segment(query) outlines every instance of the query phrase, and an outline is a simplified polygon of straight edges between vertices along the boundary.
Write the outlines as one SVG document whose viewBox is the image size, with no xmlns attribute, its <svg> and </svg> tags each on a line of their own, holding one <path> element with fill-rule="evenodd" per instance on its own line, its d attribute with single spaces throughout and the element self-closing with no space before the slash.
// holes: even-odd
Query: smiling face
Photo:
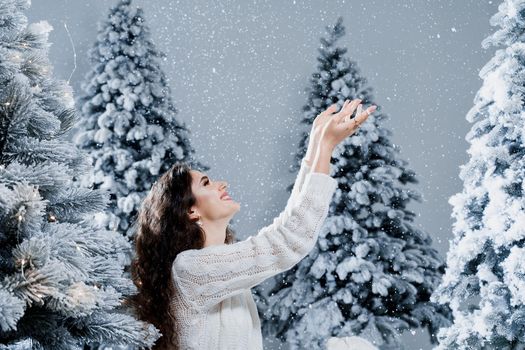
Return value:
<svg viewBox="0 0 525 350">
<path fill-rule="evenodd" d="M 214 181 L 205 174 L 196 170 L 191 170 L 192 182 L 192 192 L 196 199 L 196 204 L 192 207 L 193 213 L 189 213 L 192 219 L 196 219 L 200 216 L 200 220 L 209 227 L 220 227 L 223 223 L 225 228 L 230 220 L 240 209 L 240 204 L 232 199 L 226 197 L 221 199 L 221 197 L 227 190 L 226 181 Z"/>
</svg>

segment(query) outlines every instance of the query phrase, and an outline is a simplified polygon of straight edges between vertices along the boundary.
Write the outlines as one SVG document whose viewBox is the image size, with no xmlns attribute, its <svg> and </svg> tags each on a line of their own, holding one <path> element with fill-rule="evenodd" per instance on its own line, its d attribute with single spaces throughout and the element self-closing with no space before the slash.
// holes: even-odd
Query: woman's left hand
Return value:
<svg viewBox="0 0 525 350">
<path fill-rule="evenodd" d="M 312 124 L 312 127 L 310 133 L 308 147 L 305 156 L 306 163 L 311 166 L 315 157 L 318 145 L 321 137 L 322 131 L 327 123 L 333 115 L 338 110 L 336 102 L 318 115 L 317 115 Z M 346 100 L 342 108 L 346 106 L 347 102 Z"/>
<path fill-rule="evenodd" d="M 337 103 L 334 103 L 324 111 L 317 115 L 312 124 L 312 128 L 310 134 L 310 138 L 314 144 L 318 144 L 321 134 L 321 130 L 322 132 L 324 126 L 332 116 L 338 110 Z M 344 102 L 343 108 L 345 107 L 348 101 L 348 100 Z"/>
</svg>

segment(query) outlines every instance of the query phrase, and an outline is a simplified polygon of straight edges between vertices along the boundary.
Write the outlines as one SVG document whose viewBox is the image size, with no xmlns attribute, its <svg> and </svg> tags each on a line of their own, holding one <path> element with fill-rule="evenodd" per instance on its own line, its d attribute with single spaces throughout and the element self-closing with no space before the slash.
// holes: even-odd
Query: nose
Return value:
<svg viewBox="0 0 525 350">
<path fill-rule="evenodd" d="M 225 181 L 223 181 L 221 187 L 219 188 L 222 188 L 225 187 L 223 188 L 227 187 L 227 182 Z"/>
</svg>

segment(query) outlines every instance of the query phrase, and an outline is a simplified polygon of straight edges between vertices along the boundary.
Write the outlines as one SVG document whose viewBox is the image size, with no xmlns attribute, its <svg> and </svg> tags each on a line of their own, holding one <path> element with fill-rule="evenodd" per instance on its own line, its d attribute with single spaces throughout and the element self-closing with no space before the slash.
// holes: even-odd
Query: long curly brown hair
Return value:
<svg viewBox="0 0 525 350">
<path fill-rule="evenodd" d="M 126 303 L 131 305 L 138 318 L 152 324 L 159 329 L 162 335 L 152 348 L 153 350 L 178 349 L 178 340 L 174 325 L 174 318 L 171 314 L 169 303 L 175 293 L 171 273 L 172 264 L 178 253 L 190 249 L 202 249 L 205 242 L 205 232 L 196 222 L 191 220 L 188 213 L 196 201 L 191 189 L 192 179 L 190 172 L 191 168 L 187 163 L 176 162 L 167 172 L 160 176 L 145 198 L 137 215 L 134 237 L 135 255 L 131 264 L 131 277 L 139 292 L 128 297 Z M 228 226 L 226 230 L 225 244 L 234 243 L 235 239 L 234 231 Z"/>
</svg>

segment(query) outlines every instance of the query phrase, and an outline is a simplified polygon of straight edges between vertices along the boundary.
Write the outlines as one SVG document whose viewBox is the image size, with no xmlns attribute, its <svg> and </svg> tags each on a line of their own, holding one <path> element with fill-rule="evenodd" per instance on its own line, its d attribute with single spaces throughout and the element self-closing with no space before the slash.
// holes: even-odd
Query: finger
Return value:
<svg viewBox="0 0 525 350">
<path fill-rule="evenodd" d="M 333 114 L 337 112 L 338 106 L 336 102 L 329 107 L 318 115 L 320 123 L 321 122 L 322 123 L 326 122 L 326 120 L 333 116 Z M 346 100 L 344 103 L 343 108 L 348 104 L 349 100 Z"/>
<path fill-rule="evenodd" d="M 325 110 L 318 114 L 319 118 L 319 119 L 323 119 L 323 116 L 330 114 L 333 114 L 336 110 L 337 112 L 337 103 L 334 103 L 326 109 Z"/>
<path fill-rule="evenodd" d="M 377 108 L 377 106 L 373 105 L 369 107 L 362 113 L 366 115 L 365 119 L 369 117 L 368 116 L 372 114 Z"/>
<path fill-rule="evenodd" d="M 360 104 L 362 100 L 360 99 L 354 99 L 351 105 L 347 106 L 347 111 L 345 112 L 345 116 L 346 115 L 352 116 L 353 115 L 355 110 Z"/>
<path fill-rule="evenodd" d="M 376 109 L 378 107 L 374 105 L 369 107 L 366 110 L 351 120 L 355 121 L 354 122 L 353 126 L 357 127 L 361 125 Z"/>
<path fill-rule="evenodd" d="M 342 109 L 338 116 L 336 121 L 339 122 L 343 121 L 344 118 L 348 115 L 352 115 L 354 111 L 357 106 L 361 101 L 360 99 L 354 99 L 352 102 L 347 105 L 345 109 Z"/>
<path fill-rule="evenodd" d="M 346 109 L 349 108 L 347 107 L 353 103 L 355 103 L 355 100 L 345 100 L 346 103 L 345 103 L 340 112 L 342 112 Z"/>
<path fill-rule="evenodd" d="M 323 116 L 325 114 L 332 114 L 336 112 L 338 107 L 337 104 L 338 103 L 334 103 L 323 112 Z"/>
<path fill-rule="evenodd" d="M 363 111 L 362 106 L 362 104 L 359 104 L 355 113 L 356 117 L 357 116 L 361 115 Z"/>
<path fill-rule="evenodd" d="M 362 114 L 363 108 L 362 110 L 362 105 L 360 102 L 357 107 L 357 111 L 356 109 L 355 114 L 356 117 Z M 352 114 L 346 115 L 345 119 L 344 117 L 344 122 L 347 122 L 351 120 L 353 112 Z"/>
<path fill-rule="evenodd" d="M 342 111 L 347 105 L 347 104 L 351 102 L 349 100 L 345 100 L 342 107 L 341 108 L 338 113 Z"/>
</svg>

